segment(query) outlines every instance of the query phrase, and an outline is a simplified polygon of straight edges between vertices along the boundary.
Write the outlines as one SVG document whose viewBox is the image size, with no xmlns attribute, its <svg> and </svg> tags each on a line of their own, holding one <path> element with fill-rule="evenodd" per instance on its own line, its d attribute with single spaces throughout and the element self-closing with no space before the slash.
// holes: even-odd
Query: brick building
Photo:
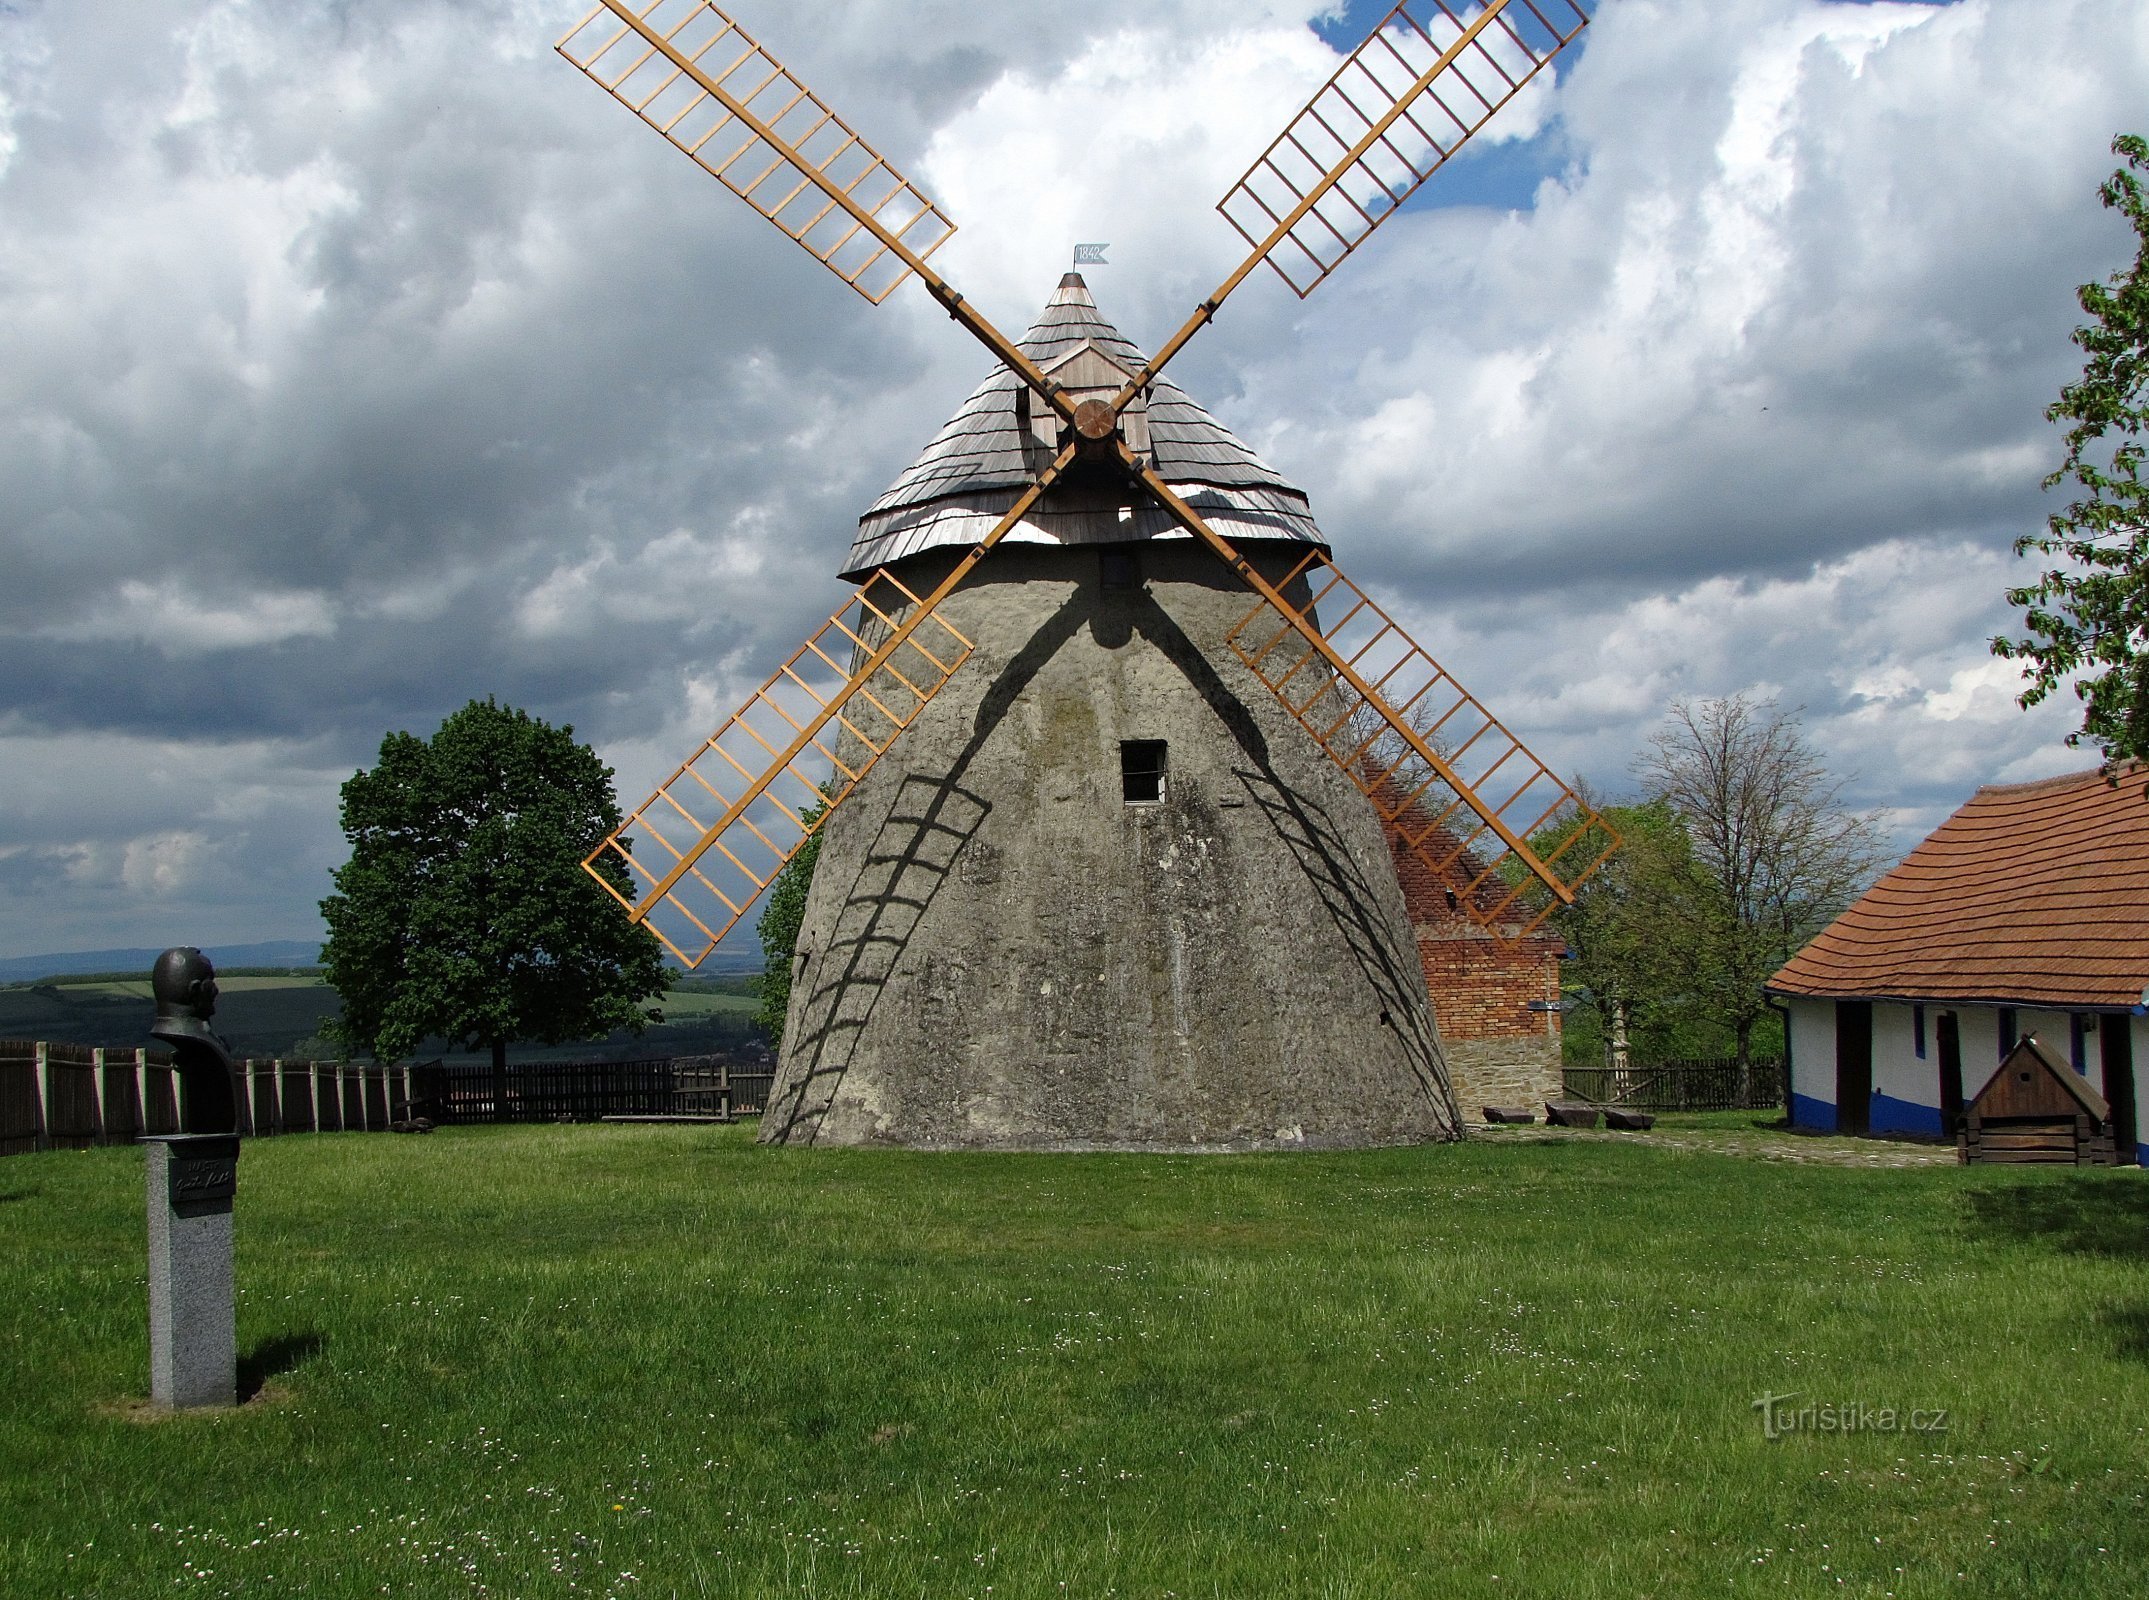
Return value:
<svg viewBox="0 0 2149 1600">
<path fill-rule="evenodd" d="M 1415 804 L 1388 826 L 1387 833 L 1445 1051 L 1458 1107 L 1466 1118 L 1476 1118 L 1487 1105 L 1535 1106 L 1561 1097 L 1560 962 L 1566 943 L 1561 935 L 1542 931 L 1503 942 L 1468 920 L 1457 900 L 1469 880 L 1461 864 L 1441 877 L 1403 838 L 1420 836 L 1431 819 Z"/>
</svg>

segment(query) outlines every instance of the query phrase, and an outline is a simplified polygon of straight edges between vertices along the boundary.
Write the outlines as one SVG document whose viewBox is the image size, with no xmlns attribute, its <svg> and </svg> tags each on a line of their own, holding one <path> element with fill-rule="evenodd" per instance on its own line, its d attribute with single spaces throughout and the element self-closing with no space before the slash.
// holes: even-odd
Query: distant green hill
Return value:
<svg viewBox="0 0 2149 1600">
<path fill-rule="evenodd" d="M 142 947 L 42 954 L 0 958 L 0 984 L 115 972 L 146 974 L 161 950 Z M 244 945 L 216 945 L 205 950 L 220 969 L 261 968 L 287 969 L 316 966 L 320 959 L 319 941 L 280 940 Z"/>
<path fill-rule="evenodd" d="M 107 975 L 0 987 L 0 1037 L 126 1048 L 153 1044 L 147 1035 L 154 1011 L 148 980 Z M 744 977 L 685 978 L 659 1006 L 668 1020 L 637 1037 L 621 1031 L 604 1039 L 551 1046 L 517 1045 L 510 1060 L 531 1061 L 677 1055 L 734 1049 L 762 1035 L 752 1019 L 756 1008 Z M 317 1037 L 324 1023 L 341 1012 L 337 996 L 317 974 L 220 973 L 216 1028 L 240 1057 L 327 1058 L 335 1053 Z M 448 1053 L 436 1042 L 419 1051 L 421 1059 Z"/>
</svg>

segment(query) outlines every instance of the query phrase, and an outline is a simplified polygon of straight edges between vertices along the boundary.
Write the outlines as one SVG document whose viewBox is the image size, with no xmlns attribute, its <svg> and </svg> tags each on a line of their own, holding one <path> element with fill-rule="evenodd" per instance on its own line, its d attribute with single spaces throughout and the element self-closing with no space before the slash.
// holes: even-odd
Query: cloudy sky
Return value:
<svg viewBox="0 0 2149 1600">
<path fill-rule="evenodd" d="M 592 739 L 635 801 L 832 607 L 855 518 L 982 374 L 982 355 L 913 286 L 877 310 L 851 294 L 553 54 L 574 0 L 0 0 L 0 953 L 310 936 L 341 849 L 335 791 L 391 728 L 426 732 L 471 696 L 499 695 Z M 2068 707 L 2025 715 L 1985 641 L 2009 627 L 2010 539 L 2039 522 L 2057 438 L 2041 412 L 2074 370 L 2075 285 L 2130 260 L 2132 234 L 2094 200 L 2115 131 L 2149 131 L 2149 7 L 2136 0 L 1608 0 L 1556 90 L 1461 160 L 1304 305 L 1263 274 L 1173 374 L 1308 490 L 1341 560 L 1557 767 L 1615 792 L 1673 696 L 1757 692 L 1796 707 L 1854 803 L 1883 810 L 1905 845 L 1980 783 L 2071 769 Z M 1080 240 L 1114 243 L 1092 287 L 1125 332 L 1153 347 L 1238 258 L 1214 203 L 1371 22 L 1376 7 L 1301 0 L 1097 0 L 1083 7 L 965 0 L 738 0 L 734 11 L 963 225 L 939 263 L 1004 328 L 1026 326 Z"/>
</svg>

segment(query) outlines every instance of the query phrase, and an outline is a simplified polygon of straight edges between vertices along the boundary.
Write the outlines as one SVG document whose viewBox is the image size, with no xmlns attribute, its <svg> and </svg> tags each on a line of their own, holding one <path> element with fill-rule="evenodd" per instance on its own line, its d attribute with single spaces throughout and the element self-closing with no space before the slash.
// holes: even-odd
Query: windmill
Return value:
<svg viewBox="0 0 2149 1600">
<path fill-rule="evenodd" d="M 994 372 L 864 519 L 844 573 L 858 588 L 585 864 L 689 968 L 706 958 L 810 837 L 823 841 L 794 966 L 793 1001 L 763 1139 L 960 1146 L 1161 1148 L 1347 1145 L 1454 1137 L 1459 1122 L 1384 827 L 1396 832 L 1488 940 L 1529 936 L 1618 844 L 1613 832 L 1334 563 L 1305 497 L 1168 380 L 1164 370 L 1264 263 L 1305 298 L 1576 37 L 1589 18 L 1582 0 L 1402 0 L 1219 203 L 1250 253 L 1153 356 L 1123 338 L 1072 273 L 1024 340 L 1009 340 L 929 264 L 955 223 L 737 23 L 706 0 L 603 0 L 558 46 L 567 58 L 869 301 L 880 304 L 912 277 L 994 356 Z"/>
</svg>

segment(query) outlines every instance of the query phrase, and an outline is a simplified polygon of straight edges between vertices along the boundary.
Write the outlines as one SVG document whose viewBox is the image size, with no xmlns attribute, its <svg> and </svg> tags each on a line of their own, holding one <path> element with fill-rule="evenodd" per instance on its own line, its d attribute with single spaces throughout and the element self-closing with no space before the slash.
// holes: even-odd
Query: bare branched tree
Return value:
<svg viewBox="0 0 2149 1600">
<path fill-rule="evenodd" d="M 1365 700 L 1341 685 L 1332 693 L 1341 705 L 1344 695 L 1353 703 L 1347 735 L 1334 741 L 1339 749 L 1358 752 L 1359 764 L 1370 772 L 1390 772 L 1394 783 L 1404 792 L 1412 792 L 1436 775 L 1386 719 Z M 1452 743 L 1435 728 L 1432 708 L 1421 705 L 1404 710 L 1404 719 L 1420 737 L 1445 756 L 1451 752 Z M 1444 799 L 1453 793 L 1442 783 L 1436 794 Z"/>
<path fill-rule="evenodd" d="M 1798 715 L 1741 694 L 1722 699 L 1679 700 L 1635 768 L 1638 778 L 1684 822 L 1700 870 L 1701 977 L 1734 1036 L 1741 1065 L 1749 1060 L 1752 1031 L 1766 1009 L 1762 987 L 1770 976 L 1865 887 L 1885 857 L 1875 815 L 1849 812 L 1840 805 L 1841 782 L 1831 778 L 1804 737 Z"/>
</svg>

